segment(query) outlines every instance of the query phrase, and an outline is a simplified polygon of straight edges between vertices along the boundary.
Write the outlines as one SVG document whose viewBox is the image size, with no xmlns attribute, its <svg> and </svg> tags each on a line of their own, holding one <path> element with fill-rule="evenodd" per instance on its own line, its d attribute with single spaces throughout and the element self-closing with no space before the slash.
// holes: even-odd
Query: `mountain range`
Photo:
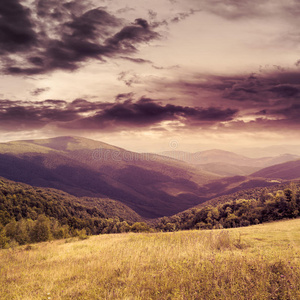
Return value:
<svg viewBox="0 0 300 300">
<path fill-rule="evenodd" d="M 109 198 L 123 203 L 144 218 L 154 218 L 172 215 L 202 203 L 215 197 L 228 194 L 249 188 L 270 186 L 282 181 L 289 180 L 300 177 L 300 161 L 280 164 L 276 163 L 299 158 L 291 155 L 258 159 L 249 158 L 229 152 L 218 150 L 207 151 L 190 155 L 188 159 L 185 153 L 170 157 L 169 153 L 160 154 L 142 153 L 133 152 L 101 142 L 79 137 L 59 137 L 50 139 L 17 141 L 0 144 L 0 176 L 11 180 L 28 184 L 32 186 L 54 188 L 78 197 L 103 198 Z M 244 167 L 247 174 L 238 174 L 233 172 L 234 168 L 241 171 Z M 293 166 L 292 174 L 287 171 Z M 231 165 L 231 171 L 226 172 Z M 276 164 L 270 169 L 271 164 Z"/>
<path fill-rule="evenodd" d="M 259 158 L 252 158 L 242 155 L 227 151 L 216 149 L 212 149 L 214 150 L 210 150 L 192 153 L 180 151 L 166 151 L 159 154 L 179 160 L 184 161 L 202 170 L 207 171 L 213 173 L 217 175 L 225 176 L 244 175 L 242 176 L 249 175 L 263 168 L 295 160 L 300 159 L 300 156 L 291 154 L 283 154 L 275 156 L 271 156 Z"/>
<path fill-rule="evenodd" d="M 180 211 L 182 207 L 189 207 L 206 200 L 199 192 L 199 187 L 218 178 L 214 175 L 194 168 L 188 168 L 185 163 L 177 160 L 172 160 L 153 154 L 141 154 L 132 152 L 100 142 L 78 137 L 60 137 L 51 139 L 20 141 L 0 144 L 0 175 L 8 179 L 23 182 L 35 186 L 47 187 L 59 189 L 79 197 L 106 197 L 123 202 L 144 217 L 156 217 L 173 213 Z"/>
</svg>

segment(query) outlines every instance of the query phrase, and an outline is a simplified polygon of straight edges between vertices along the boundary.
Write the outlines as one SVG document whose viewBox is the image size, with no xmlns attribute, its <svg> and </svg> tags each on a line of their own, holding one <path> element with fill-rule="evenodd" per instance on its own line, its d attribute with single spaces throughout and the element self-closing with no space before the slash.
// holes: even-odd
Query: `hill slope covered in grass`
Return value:
<svg viewBox="0 0 300 300">
<path fill-rule="evenodd" d="M 0 298 L 4 300 L 17 299 L 103 299 L 111 300 L 136 299 L 172 299 L 176 300 L 191 299 L 221 299 L 243 300 L 250 299 L 300 299 L 300 293 L 300 219 L 277 222 L 244 228 L 210 231 L 185 231 L 173 233 L 129 234 L 104 235 L 92 237 L 87 240 L 70 240 L 39 244 L 0 251 L 1 274 L 0 279 Z"/>
</svg>

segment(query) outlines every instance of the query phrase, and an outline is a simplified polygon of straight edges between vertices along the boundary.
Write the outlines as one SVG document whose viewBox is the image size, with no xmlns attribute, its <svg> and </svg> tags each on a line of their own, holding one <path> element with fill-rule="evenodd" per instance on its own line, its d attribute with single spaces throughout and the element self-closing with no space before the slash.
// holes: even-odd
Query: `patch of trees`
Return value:
<svg viewBox="0 0 300 300">
<path fill-rule="evenodd" d="M 290 187 L 283 190 L 279 190 L 271 192 L 266 189 L 262 189 L 257 199 L 244 199 L 234 200 L 215 206 L 208 206 L 201 208 L 195 208 L 175 216 L 161 218 L 156 225 L 156 229 L 164 231 L 170 231 L 192 229 L 213 229 L 230 228 L 253 225 L 261 223 L 289 218 L 295 218 L 300 216 L 300 188 L 292 184 Z"/>
<path fill-rule="evenodd" d="M 96 235 L 103 233 L 143 232 L 152 230 L 146 223 L 128 221 L 118 217 L 109 217 L 102 211 L 96 207 L 86 206 L 76 203 L 72 197 L 67 194 L 60 195 L 47 189 L 38 189 L 25 185 L 19 184 L 4 180 L 0 180 L 0 248 L 8 247 L 12 244 L 26 244 L 76 236 Z"/>
<path fill-rule="evenodd" d="M 269 193 L 273 193 L 279 190 L 283 190 L 290 187 L 290 183 L 281 183 L 279 184 L 273 185 L 265 188 L 259 187 L 251 188 L 238 191 L 231 194 L 219 196 L 203 203 L 197 206 L 197 208 L 201 208 L 206 206 L 209 205 L 216 206 L 222 204 L 224 204 L 237 199 L 243 199 L 248 200 L 255 199 L 259 199 L 263 191 L 267 191 Z M 291 184 L 296 188 L 300 188 L 300 181 L 295 181 Z"/>
</svg>

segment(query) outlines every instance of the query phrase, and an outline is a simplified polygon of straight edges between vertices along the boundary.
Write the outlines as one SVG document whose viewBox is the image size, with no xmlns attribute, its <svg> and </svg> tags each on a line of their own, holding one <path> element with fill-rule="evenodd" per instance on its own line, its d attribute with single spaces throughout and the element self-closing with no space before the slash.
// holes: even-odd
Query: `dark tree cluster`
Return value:
<svg viewBox="0 0 300 300">
<path fill-rule="evenodd" d="M 205 206 L 201 208 L 195 208 L 175 216 L 161 218 L 156 225 L 156 229 L 164 231 L 169 231 L 193 229 L 212 229 L 231 228 L 252 225 L 272 221 L 291 218 L 295 218 L 300 216 L 300 188 L 293 184 L 289 187 L 284 189 L 271 192 L 266 189 L 261 190 L 260 195 L 255 199 L 239 199 L 233 200 L 214 206 Z"/>
<path fill-rule="evenodd" d="M 32 243 L 76 236 L 95 235 L 105 233 L 140 232 L 151 231 L 150 227 L 146 223 L 128 221 L 118 217 L 111 217 L 106 215 L 106 213 L 95 207 L 84 206 L 78 203 L 74 202 L 74 198 L 67 194 L 60 195 L 48 189 L 39 189 L 24 185 L 15 184 L 4 180 L 0 180 L 0 248 L 8 247 L 12 243 L 23 245 L 28 243 Z"/>
</svg>

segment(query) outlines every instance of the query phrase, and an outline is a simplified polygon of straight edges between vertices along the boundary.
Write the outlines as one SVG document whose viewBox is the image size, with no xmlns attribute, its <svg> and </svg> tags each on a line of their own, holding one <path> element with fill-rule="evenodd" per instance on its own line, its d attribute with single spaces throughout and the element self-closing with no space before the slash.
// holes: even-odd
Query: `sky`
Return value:
<svg viewBox="0 0 300 300">
<path fill-rule="evenodd" d="M 155 0 L 151 1 L 115 0 L 0 0 L 0 141 L 43 138 L 59 136 L 81 136 L 102 141 L 138 152 L 157 152 L 171 150 L 197 151 L 216 148 L 234 151 L 245 148 L 268 147 L 274 145 L 300 145 L 300 0 L 279 0 Z"/>
</svg>

